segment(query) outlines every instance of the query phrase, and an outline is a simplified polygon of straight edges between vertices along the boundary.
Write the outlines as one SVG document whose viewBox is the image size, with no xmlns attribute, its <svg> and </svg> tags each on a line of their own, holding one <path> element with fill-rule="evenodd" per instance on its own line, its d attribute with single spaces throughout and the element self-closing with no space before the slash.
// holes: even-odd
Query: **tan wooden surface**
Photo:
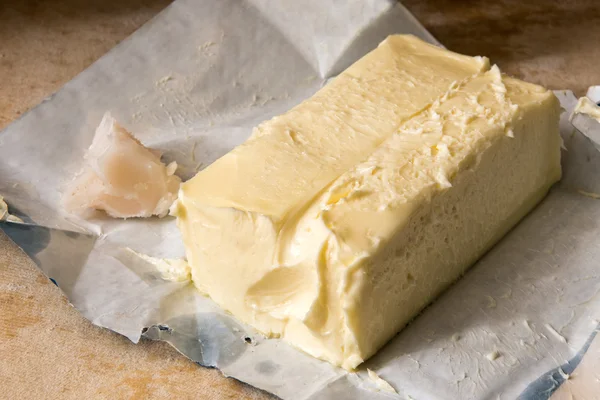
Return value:
<svg viewBox="0 0 600 400">
<path fill-rule="evenodd" d="M 91 325 L 71 307 L 58 289 L 50 283 L 19 250 L 0 234 L 0 399 L 104 399 L 190 398 L 205 399 L 267 399 L 272 397 L 232 379 L 223 378 L 218 371 L 196 366 L 165 344 L 149 342 L 134 345 L 118 335 Z M 588 85 L 600 83 L 600 6 L 597 0 L 544 2 L 523 6 L 519 0 L 483 1 L 433 1 L 412 0 L 404 2 L 441 42 L 453 50 L 474 55 L 487 55 L 506 72 L 554 88 L 571 88 L 581 95 Z M 52 93 L 167 5 L 171 0 L 2 0 L 0 4 L 0 128 L 5 126 Z"/>
</svg>

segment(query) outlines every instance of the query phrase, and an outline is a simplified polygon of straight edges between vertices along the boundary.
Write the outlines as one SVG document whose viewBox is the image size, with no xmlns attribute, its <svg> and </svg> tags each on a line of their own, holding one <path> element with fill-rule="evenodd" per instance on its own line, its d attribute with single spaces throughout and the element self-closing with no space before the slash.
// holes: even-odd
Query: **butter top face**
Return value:
<svg viewBox="0 0 600 400">
<path fill-rule="evenodd" d="M 488 68 L 488 59 L 469 57 L 453 53 L 425 43 L 414 37 L 397 35 L 389 37 L 374 50 L 353 65 L 311 98 L 284 114 L 263 123 L 257 127 L 248 141 L 221 158 L 183 185 L 182 190 L 188 198 L 199 204 L 217 207 L 231 207 L 270 216 L 278 222 L 314 195 L 333 179 L 369 154 L 398 128 L 403 121 L 429 104 L 452 83 Z"/>
<path fill-rule="evenodd" d="M 311 98 L 290 111 L 259 126 L 249 140 L 183 185 L 174 211 L 185 242 L 194 284 L 234 315 L 267 335 L 278 336 L 312 355 L 351 370 L 372 355 L 492 245 L 536 204 L 560 176 L 559 104 L 553 94 L 542 88 L 503 76 L 497 67 L 490 68 L 486 59 L 466 57 L 436 48 L 409 36 L 392 36 Z"/>
<path fill-rule="evenodd" d="M 356 255 L 364 251 L 370 252 L 379 245 L 379 239 L 390 237 L 423 201 L 428 201 L 435 192 L 452 187 L 451 181 L 461 170 L 475 162 L 467 159 L 482 152 L 495 140 L 502 136 L 513 136 L 512 120 L 516 117 L 519 106 L 526 107 L 528 102 L 540 102 L 553 97 L 549 92 L 533 85 L 527 86 L 509 78 L 504 78 L 495 65 L 491 70 L 450 86 L 444 94 L 397 128 L 395 132 L 367 157 L 344 173 L 329 185 L 323 196 L 322 218 L 328 229 Z"/>
</svg>

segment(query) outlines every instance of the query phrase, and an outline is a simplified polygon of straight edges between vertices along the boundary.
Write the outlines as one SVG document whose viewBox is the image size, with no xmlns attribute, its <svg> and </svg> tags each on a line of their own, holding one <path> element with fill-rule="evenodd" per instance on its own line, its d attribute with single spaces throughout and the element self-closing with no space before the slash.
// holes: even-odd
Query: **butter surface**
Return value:
<svg viewBox="0 0 600 400">
<path fill-rule="evenodd" d="M 427 44 L 411 36 L 391 36 L 311 98 L 286 113 L 258 126 L 249 140 L 183 184 L 174 210 L 182 232 L 195 285 L 235 316 L 268 335 L 280 337 L 312 355 L 351 370 L 372 355 L 518 221 L 544 196 L 551 184 L 560 178 L 559 106 L 555 97 L 543 88 L 505 77 L 484 58 L 462 56 Z"/>
<path fill-rule="evenodd" d="M 573 112 L 575 114 L 585 114 L 592 118 L 593 118 L 600 122 L 600 107 L 593 102 L 592 100 L 587 97 L 580 97 Z"/>
<path fill-rule="evenodd" d="M 7 204 L 4 200 L 3 196 L 1 194 L 0 196 L 0 221 L 7 220 L 5 221 L 14 222 L 23 222 L 20 218 L 16 216 L 9 213 L 8 205 Z"/>
</svg>

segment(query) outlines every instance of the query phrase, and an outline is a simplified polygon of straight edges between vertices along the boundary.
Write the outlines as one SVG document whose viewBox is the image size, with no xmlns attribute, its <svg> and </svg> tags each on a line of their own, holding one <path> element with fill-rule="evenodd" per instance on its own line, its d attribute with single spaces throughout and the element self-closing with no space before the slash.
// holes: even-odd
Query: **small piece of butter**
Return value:
<svg viewBox="0 0 600 400">
<path fill-rule="evenodd" d="M 137 252 L 129 248 L 125 248 L 127 250 L 148 263 L 152 264 L 161 275 L 161 277 L 165 280 L 176 282 L 183 282 L 191 280 L 191 268 L 185 259 L 171 259 L 152 257 L 142 253 Z"/>
<path fill-rule="evenodd" d="M 0 195 L 0 221 L 5 220 L 5 221 L 23 223 L 23 220 L 9 213 L 8 205 L 7 204 L 4 200 L 3 196 Z"/>
<path fill-rule="evenodd" d="M 576 114 L 585 114 L 594 119 L 600 122 L 600 107 L 593 102 L 592 100 L 587 97 L 580 97 L 573 111 L 573 115 Z"/>
<path fill-rule="evenodd" d="M 369 377 L 373 382 L 376 386 L 378 390 L 391 393 L 397 393 L 397 392 L 387 381 L 383 379 L 376 373 L 370 369 L 367 368 L 368 375 Z"/>
<path fill-rule="evenodd" d="M 63 199 L 65 208 L 72 212 L 84 215 L 91 210 L 104 210 L 108 215 L 118 218 L 165 216 L 176 198 L 181 180 L 174 174 L 177 167 L 175 162 L 166 165 L 161 162 L 159 152 L 145 147 L 113 118 L 107 112 L 97 129 L 92 143 L 86 155 L 86 165 L 84 170 L 70 185 Z"/>
</svg>

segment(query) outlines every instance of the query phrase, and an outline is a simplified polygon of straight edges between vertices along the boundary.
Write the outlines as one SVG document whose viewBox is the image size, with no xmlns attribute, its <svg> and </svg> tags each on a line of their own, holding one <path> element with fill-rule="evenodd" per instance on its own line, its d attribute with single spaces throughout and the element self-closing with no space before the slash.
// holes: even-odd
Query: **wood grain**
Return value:
<svg viewBox="0 0 600 400">
<path fill-rule="evenodd" d="M 488 56 L 493 63 L 497 63 L 502 71 L 528 81 L 540 84 L 552 89 L 571 89 L 581 97 L 590 85 L 600 84 L 600 46 L 598 42 L 600 31 L 600 3 L 596 0 L 526 1 L 518 0 L 502 0 L 498 1 L 478 0 L 461 1 L 451 0 L 423 1 L 417 0 L 402 1 L 431 32 L 434 36 L 450 49 L 464 54 Z"/>
<path fill-rule="evenodd" d="M 137 345 L 118 335 L 94 326 L 78 314 L 69 304 L 58 288 L 51 284 L 19 250 L 0 234 L 0 397 L 11 399 L 138 399 L 159 398 L 238 399 L 270 399 L 269 395 L 221 375 L 217 370 L 198 367 L 165 344 L 145 341 Z M 523 2 L 516 0 L 503 0 L 499 2 L 438 0 L 432 1 L 408 0 L 404 2 L 441 42 L 453 50 L 474 55 L 487 55 L 506 72 L 554 88 L 571 88 L 581 94 L 587 86 L 600 83 L 600 47 L 597 40 L 600 35 L 600 9 L 596 0 L 544 2 Z M 0 129 L 59 88 L 166 6 L 171 0 L 6 0 L 0 3 Z"/>
</svg>

